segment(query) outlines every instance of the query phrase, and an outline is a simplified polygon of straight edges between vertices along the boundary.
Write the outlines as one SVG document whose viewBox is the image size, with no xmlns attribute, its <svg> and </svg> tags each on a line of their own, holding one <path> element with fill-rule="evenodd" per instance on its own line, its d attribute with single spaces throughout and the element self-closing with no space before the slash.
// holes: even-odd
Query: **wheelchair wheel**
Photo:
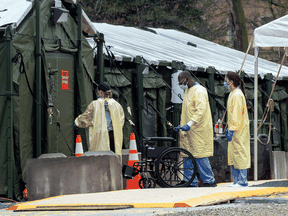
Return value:
<svg viewBox="0 0 288 216">
<path fill-rule="evenodd" d="M 155 171 L 158 179 L 162 187 L 184 187 L 190 185 L 194 179 L 197 171 L 197 166 L 196 161 L 190 152 L 184 149 L 177 147 L 172 147 L 163 151 L 158 157 L 156 163 Z M 184 169 L 184 163 L 186 164 Z"/>
<path fill-rule="evenodd" d="M 154 188 L 156 187 L 156 183 L 154 179 L 149 177 L 150 178 L 141 178 L 139 181 L 139 186 L 141 189 L 146 188 Z"/>
</svg>

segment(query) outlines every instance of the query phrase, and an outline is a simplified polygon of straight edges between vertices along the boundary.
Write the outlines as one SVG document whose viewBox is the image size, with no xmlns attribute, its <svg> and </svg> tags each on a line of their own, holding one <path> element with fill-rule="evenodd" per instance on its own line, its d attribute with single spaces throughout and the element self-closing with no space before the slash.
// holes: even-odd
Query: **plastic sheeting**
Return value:
<svg viewBox="0 0 288 216">
<path fill-rule="evenodd" d="M 106 46 L 110 46 L 111 51 L 115 54 L 116 60 L 121 61 L 124 57 L 131 58 L 131 62 L 137 56 L 142 56 L 151 64 L 158 65 L 160 61 L 167 62 L 176 61 L 183 62 L 187 69 L 197 71 L 199 67 L 205 69 L 210 66 L 223 73 L 230 71 L 239 71 L 246 53 L 223 46 L 217 44 L 176 30 L 153 29 L 156 33 L 149 31 L 143 30 L 133 27 L 117 26 L 104 23 L 94 23 L 95 28 L 100 32 L 104 34 Z M 276 76 L 279 68 L 279 64 L 275 63 L 259 58 L 259 75 L 263 78 L 265 74 L 270 73 Z M 254 56 L 248 54 L 243 69 L 249 76 L 254 77 Z M 279 78 L 288 76 L 288 67 L 283 66 Z M 88 41 L 92 47 L 95 47 L 95 43 L 92 39 L 88 39 Z M 186 44 L 189 42 L 196 45 L 196 47 Z"/>
<path fill-rule="evenodd" d="M 254 32 L 254 47 L 288 47 L 288 15 L 287 15 L 280 18 L 266 24 L 255 29 Z M 259 65 L 261 64 L 259 61 Z"/>
</svg>

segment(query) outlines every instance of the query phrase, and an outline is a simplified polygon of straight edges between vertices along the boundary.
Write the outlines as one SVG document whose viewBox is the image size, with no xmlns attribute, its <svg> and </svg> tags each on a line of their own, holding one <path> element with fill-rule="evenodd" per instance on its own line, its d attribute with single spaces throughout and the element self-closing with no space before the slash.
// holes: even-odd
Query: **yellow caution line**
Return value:
<svg viewBox="0 0 288 216">
<path fill-rule="evenodd" d="M 194 198 L 175 203 L 174 207 L 195 207 L 201 205 L 211 205 L 216 203 L 225 202 L 229 200 L 231 200 L 243 197 L 249 197 L 267 195 L 275 193 L 283 193 L 288 192 L 288 188 L 286 187 L 276 187 L 272 188 L 258 189 L 246 191 L 228 192 L 215 193 Z"/>
</svg>

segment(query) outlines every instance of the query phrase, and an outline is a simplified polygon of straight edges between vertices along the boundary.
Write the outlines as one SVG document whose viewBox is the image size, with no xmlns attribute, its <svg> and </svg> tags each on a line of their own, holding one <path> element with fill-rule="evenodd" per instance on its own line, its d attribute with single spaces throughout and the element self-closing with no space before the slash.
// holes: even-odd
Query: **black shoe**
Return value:
<svg viewBox="0 0 288 216">
<path fill-rule="evenodd" d="M 203 187 L 217 187 L 217 186 L 216 182 L 215 182 L 211 184 L 209 183 L 202 183 L 204 184 L 199 187 Z"/>
<path fill-rule="evenodd" d="M 179 183 L 175 185 L 181 187 L 184 187 L 181 185 L 183 185 L 187 182 L 183 180 Z M 188 186 L 184 186 L 187 187 L 196 187 L 198 186 L 186 185 Z"/>
</svg>

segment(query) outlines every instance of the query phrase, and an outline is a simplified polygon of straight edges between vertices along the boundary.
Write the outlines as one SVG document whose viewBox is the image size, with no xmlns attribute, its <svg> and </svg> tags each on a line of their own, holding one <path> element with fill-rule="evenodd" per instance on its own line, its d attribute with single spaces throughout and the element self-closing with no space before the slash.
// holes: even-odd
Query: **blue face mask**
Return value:
<svg viewBox="0 0 288 216">
<path fill-rule="evenodd" d="M 228 89 L 229 89 L 229 86 L 227 82 L 225 80 L 224 82 L 224 86 Z"/>
</svg>

